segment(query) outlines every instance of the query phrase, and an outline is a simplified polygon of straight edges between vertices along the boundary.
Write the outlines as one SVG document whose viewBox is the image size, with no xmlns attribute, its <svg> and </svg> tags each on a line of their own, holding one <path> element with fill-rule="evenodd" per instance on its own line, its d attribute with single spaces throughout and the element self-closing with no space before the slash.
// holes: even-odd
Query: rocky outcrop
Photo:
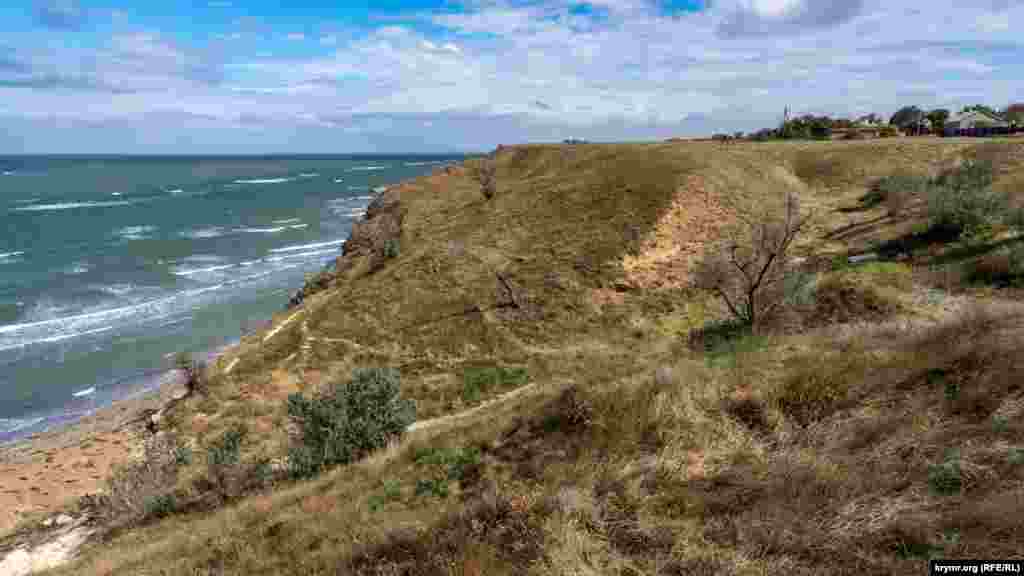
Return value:
<svg viewBox="0 0 1024 576">
<path fill-rule="evenodd" d="M 402 213 L 399 199 L 401 186 L 385 188 L 368 206 L 363 219 L 354 223 L 349 237 L 342 246 L 342 254 L 330 268 L 324 270 L 307 280 L 303 287 L 292 296 L 288 304 L 289 310 L 299 305 L 307 298 L 330 287 L 338 277 L 354 268 L 362 260 L 368 260 L 370 272 L 380 269 L 386 259 L 385 247 L 388 240 L 396 240 L 400 237 Z"/>
</svg>

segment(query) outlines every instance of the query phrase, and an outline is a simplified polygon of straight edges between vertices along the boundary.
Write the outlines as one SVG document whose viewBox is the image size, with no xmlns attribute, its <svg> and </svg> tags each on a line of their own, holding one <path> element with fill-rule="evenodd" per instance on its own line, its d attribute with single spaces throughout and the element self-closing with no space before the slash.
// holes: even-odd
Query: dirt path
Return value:
<svg viewBox="0 0 1024 576">
<path fill-rule="evenodd" d="M 498 404 L 500 404 L 522 395 L 536 388 L 538 384 L 532 383 L 515 389 L 484 402 L 478 406 L 460 412 L 422 421 L 418 421 L 410 425 L 406 430 L 408 432 L 418 431 L 454 422 L 477 414 Z"/>
</svg>

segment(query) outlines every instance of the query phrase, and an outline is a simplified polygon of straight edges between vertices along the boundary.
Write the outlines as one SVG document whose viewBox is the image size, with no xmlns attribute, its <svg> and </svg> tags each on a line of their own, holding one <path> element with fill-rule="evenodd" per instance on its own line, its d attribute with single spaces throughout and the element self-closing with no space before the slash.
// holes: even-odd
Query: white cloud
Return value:
<svg viewBox="0 0 1024 576">
<path fill-rule="evenodd" d="M 322 56 L 284 59 L 258 53 L 240 54 L 241 46 L 231 45 L 232 62 L 222 65 L 217 53 L 181 46 L 157 34 L 138 33 L 116 36 L 98 53 L 76 48 L 0 53 L 0 101 L 4 109 L 28 117 L 134 119 L 144 126 L 149 115 L 169 110 L 235 126 L 339 127 L 365 136 L 383 130 L 421 128 L 428 122 L 454 141 L 464 142 L 557 133 L 562 127 L 576 134 L 629 135 L 694 130 L 749 130 L 774 124 L 785 105 L 798 114 L 814 110 L 849 116 L 873 111 L 885 116 L 905 104 L 952 107 L 980 101 L 997 107 L 1024 93 L 1024 43 L 1005 24 L 1024 19 L 1024 5 L 987 8 L 956 0 L 936 0 L 925 10 L 914 0 L 718 0 L 705 12 L 663 15 L 651 0 L 597 0 L 590 3 L 608 13 L 570 16 L 568 2 L 492 0 L 459 13 L 407 15 L 370 31 L 322 23 L 312 38 L 325 47 Z M 259 35 L 259 23 L 251 22 L 220 39 Z M 442 28 L 427 35 L 408 22 L 418 19 Z M 304 34 L 292 33 L 287 39 L 307 39 Z"/>
</svg>

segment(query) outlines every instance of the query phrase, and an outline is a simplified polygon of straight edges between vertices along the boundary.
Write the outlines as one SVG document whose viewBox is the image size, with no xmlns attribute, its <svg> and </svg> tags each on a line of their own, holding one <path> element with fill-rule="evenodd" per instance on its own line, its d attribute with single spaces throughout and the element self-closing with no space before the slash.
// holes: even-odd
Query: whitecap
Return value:
<svg viewBox="0 0 1024 576">
<path fill-rule="evenodd" d="M 125 239 L 136 240 L 145 239 L 149 237 L 148 235 L 156 230 L 155 226 L 145 225 L 140 226 L 128 226 L 115 231 L 115 234 Z"/>
<path fill-rule="evenodd" d="M 370 171 L 387 169 L 389 166 L 378 166 L 375 165 L 371 166 L 361 166 L 349 168 L 347 171 L 349 172 L 358 171 Z"/>
<path fill-rule="evenodd" d="M 444 161 L 423 161 L 421 162 L 407 162 L 403 164 L 406 166 L 422 166 L 427 165 L 440 164 Z"/>
<path fill-rule="evenodd" d="M 197 269 L 177 269 L 171 273 L 175 275 L 180 276 L 190 276 L 196 274 L 206 273 L 228 269 L 234 267 L 233 263 L 225 265 Z"/>
<path fill-rule="evenodd" d="M 293 180 L 293 178 L 272 178 L 268 179 L 242 179 L 233 181 L 236 184 L 271 184 L 288 182 Z"/>
<path fill-rule="evenodd" d="M 319 176 L 319 174 L 317 173 L 301 173 L 300 172 L 299 177 L 304 178 L 314 178 Z"/>
<path fill-rule="evenodd" d="M 343 244 L 346 240 L 335 240 L 331 241 L 301 245 L 296 245 L 283 247 L 270 250 L 271 253 L 280 253 L 312 249 L 335 245 Z"/>
<path fill-rule="evenodd" d="M 0 260 L 6 259 L 23 255 L 25 253 L 22 251 L 14 251 L 16 252 L 0 253 Z"/>
<path fill-rule="evenodd" d="M 253 233 L 276 233 L 284 230 L 288 228 L 287 226 L 278 226 L 280 227 L 266 228 L 243 228 L 236 230 L 240 232 Z"/>
<path fill-rule="evenodd" d="M 167 192 L 175 195 L 183 193 L 185 191 L 182 189 L 172 189 Z"/>
<path fill-rule="evenodd" d="M 94 202 L 71 202 L 25 206 L 14 208 L 13 211 L 55 211 L 79 208 L 86 208 L 109 207 L 123 206 L 135 204 L 138 201 L 128 200 L 120 201 Z"/>
<path fill-rule="evenodd" d="M 109 294 L 116 296 L 123 296 L 128 294 L 137 290 L 136 285 L 125 283 L 120 284 L 113 284 L 99 287 L 100 290 Z"/>
<path fill-rule="evenodd" d="M 362 196 L 356 196 L 350 197 L 344 200 L 371 200 L 375 198 L 375 196 L 369 195 L 364 195 Z"/>
<path fill-rule="evenodd" d="M 113 192 L 112 191 L 111 196 L 120 196 L 123 194 L 119 192 Z"/>
<path fill-rule="evenodd" d="M 82 336 L 104 332 L 112 330 L 114 326 L 104 326 L 104 327 L 77 332 L 60 334 L 53 336 L 31 340 L 15 342 L 4 345 L 0 345 L 0 351 L 20 348 L 36 344 L 49 343 L 54 343 L 75 338 Z M 47 323 L 57 321 L 61 319 L 42 321 L 41 323 Z M 1 333 L 5 327 L 7 326 L 0 328 Z"/>
<path fill-rule="evenodd" d="M 76 275 L 79 274 L 83 274 L 87 272 L 91 269 L 89 265 L 85 263 L 80 262 L 73 264 L 62 271 L 66 274 Z"/>
<path fill-rule="evenodd" d="M 289 229 L 302 229 L 308 227 L 308 224 L 304 223 L 300 224 L 294 225 L 289 226 Z"/>
<path fill-rule="evenodd" d="M 96 387 L 92 387 L 85 389 L 72 393 L 72 396 L 78 398 L 93 395 L 96 391 Z"/>
<path fill-rule="evenodd" d="M 337 179 L 334 179 L 334 183 L 339 183 L 343 182 L 343 179 L 339 178 L 335 178 Z"/>
<path fill-rule="evenodd" d="M 331 255 L 340 255 L 337 249 L 331 249 L 329 250 L 322 250 L 294 253 L 289 253 L 278 256 L 274 256 L 266 258 L 266 261 L 271 262 L 280 262 L 288 259 L 303 258 L 308 258 L 316 256 Z"/>
<path fill-rule="evenodd" d="M 224 235 L 224 229 L 219 227 L 213 227 L 209 228 L 190 230 L 180 232 L 179 235 L 189 239 L 202 239 L 219 237 Z"/>
<path fill-rule="evenodd" d="M 2 175 L 7 176 L 15 174 L 15 172 L 13 171 L 3 171 Z"/>
<path fill-rule="evenodd" d="M 291 218 L 287 219 L 275 220 L 271 223 L 276 224 L 289 224 L 302 221 L 301 220 L 301 218 Z"/>
<path fill-rule="evenodd" d="M 45 417 L 34 417 L 36 418 L 15 419 L 0 418 L 0 433 L 5 433 L 9 434 L 16 431 L 36 425 L 44 421 Z"/>
</svg>

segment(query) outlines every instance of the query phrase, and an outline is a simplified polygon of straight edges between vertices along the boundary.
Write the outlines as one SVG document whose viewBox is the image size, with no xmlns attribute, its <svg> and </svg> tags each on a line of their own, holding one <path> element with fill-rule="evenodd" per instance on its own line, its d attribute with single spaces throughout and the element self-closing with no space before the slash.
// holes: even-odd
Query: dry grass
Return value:
<svg viewBox="0 0 1024 576">
<path fill-rule="evenodd" d="M 476 413 L 417 431 L 382 453 L 307 482 L 282 484 L 214 511 L 190 512 L 94 545 L 63 573 L 411 574 L 892 574 L 918 571 L 927 557 L 1005 557 L 1017 554 L 1023 526 L 1024 452 L 1021 309 L 1014 301 L 976 307 L 918 310 L 915 271 L 903 264 L 868 264 L 819 275 L 811 325 L 804 333 L 753 336 L 710 356 L 685 350 L 685 329 L 723 316 L 703 295 L 685 288 L 685 265 L 671 282 L 650 282 L 671 237 L 698 245 L 702 240 L 683 231 L 678 196 L 699 191 L 710 214 L 728 214 L 724 207 L 756 203 L 765 190 L 792 189 L 817 210 L 835 210 L 863 194 L 870 182 L 901 165 L 927 173 L 976 145 L 977 141 L 888 141 L 718 146 L 702 144 L 527 146 L 502 149 L 493 158 L 501 191 L 487 202 L 466 172 L 434 176 L 401 186 L 403 253 L 372 275 L 354 265 L 338 285 L 302 303 L 310 319 L 286 328 L 266 351 L 247 341 L 235 372 L 211 380 L 209 400 L 189 399 L 180 416 L 183 427 L 202 421 L 204 444 L 238 420 L 274 420 L 283 393 L 313 387 L 362 363 L 386 363 L 400 368 L 405 389 L 431 416 L 462 409 L 467 366 L 523 366 L 536 390 Z M 872 219 L 867 211 L 819 221 L 799 252 L 814 257 L 828 232 Z M 277 449 L 271 440 L 255 438 L 243 445 L 243 454 Z M 831 236 L 827 248 L 849 250 L 859 239 Z M 704 215 L 693 215 L 710 237 L 718 230 Z M 483 386 L 473 403 L 503 392 Z M 879 234 L 893 233 L 898 223 L 879 222 Z M 702 203 L 690 197 L 683 204 L 696 211 Z M 615 293 L 595 306 L 595 293 Z M 827 163 L 811 157 L 827 148 Z"/>
</svg>

